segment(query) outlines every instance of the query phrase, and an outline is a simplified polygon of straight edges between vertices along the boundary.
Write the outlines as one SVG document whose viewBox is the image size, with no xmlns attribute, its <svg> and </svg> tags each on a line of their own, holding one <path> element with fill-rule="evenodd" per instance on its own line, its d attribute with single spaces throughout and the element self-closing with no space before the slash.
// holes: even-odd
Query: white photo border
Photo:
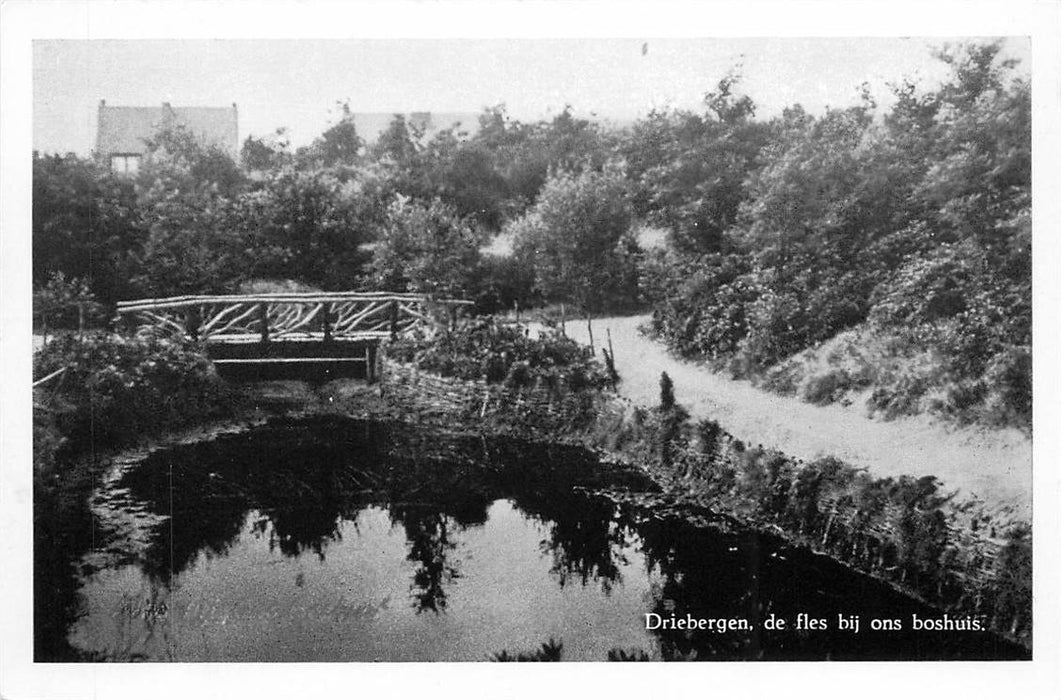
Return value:
<svg viewBox="0 0 1061 700">
<path fill-rule="evenodd" d="M 1059 165 L 1061 161 L 1061 3 L 1012 0 L 1005 2 L 746 2 L 512 2 L 444 1 L 411 3 L 259 2 L 102 2 L 59 0 L 43 3 L 6 0 L 0 3 L 0 97 L 3 115 L 0 136 L 0 363 L 3 378 L 0 411 L 0 693 L 4 698 L 166 697 L 321 696 L 371 692 L 394 698 L 425 691 L 441 697 L 531 698 L 546 693 L 598 693 L 620 697 L 669 695 L 754 697 L 768 692 L 817 698 L 898 696 L 1059 698 L 1058 595 L 1061 512 L 1058 472 L 1061 368 L 1057 326 L 1061 302 L 1061 246 L 1054 238 L 1061 216 Z M 422 38 L 761 37 L 813 37 L 860 36 L 924 36 L 929 37 L 1030 36 L 1032 41 L 1033 101 L 1034 357 L 1035 399 L 1034 442 L 1034 660 L 1029 662 L 945 662 L 650 664 L 414 664 L 36 664 L 32 663 L 31 460 L 31 357 L 30 204 L 32 121 L 32 41 L 36 39 L 245 38 Z"/>
</svg>

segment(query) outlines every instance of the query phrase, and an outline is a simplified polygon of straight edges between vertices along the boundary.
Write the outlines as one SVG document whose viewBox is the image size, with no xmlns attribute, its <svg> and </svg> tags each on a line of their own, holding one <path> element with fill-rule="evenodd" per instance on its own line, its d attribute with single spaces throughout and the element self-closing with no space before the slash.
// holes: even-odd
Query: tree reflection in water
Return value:
<svg viewBox="0 0 1061 700">
<path fill-rule="evenodd" d="M 410 428 L 335 417 L 276 421 L 246 434 L 162 450 L 128 471 L 114 490 L 165 521 L 152 520 L 144 538 L 124 542 L 114 538 L 102 547 L 135 555 L 149 585 L 127 601 L 129 629 L 119 633 L 132 657 L 145 634 L 170 654 L 165 608 L 175 579 L 202 557 L 222 556 L 231 549 L 253 516 L 249 531 L 291 559 L 310 553 L 322 562 L 344 527 L 368 508 L 384 507 L 392 526 L 402 526 L 406 561 L 413 563 L 408 585 L 413 610 L 443 616 L 462 577 L 461 534 L 485 524 L 492 503 L 502 499 L 545 528 L 539 551 L 551 561 L 545 577 L 580 594 L 593 589 L 614 600 L 624 572 L 650 586 L 644 610 L 669 617 L 753 620 L 753 631 L 653 630 L 652 658 L 676 659 L 837 658 L 872 658 L 881 649 L 891 649 L 884 658 L 903 658 L 930 647 L 937 658 L 1003 658 L 1012 652 L 974 638 L 963 648 L 951 637 L 824 633 L 769 632 L 756 624 L 772 612 L 791 619 L 799 612 L 832 617 L 849 601 L 862 610 L 894 616 L 913 609 L 910 601 L 870 580 L 808 554 L 786 549 L 780 541 L 746 532 L 719 532 L 669 507 L 661 509 L 637 500 L 592 495 L 597 490 L 645 492 L 655 489 L 644 476 L 601 463 L 588 451 L 501 438 L 490 440 L 432 434 Z M 644 658 L 643 649 L 616 650 L 616 659 Z M 635 557 L 644 559 L 647 572 L 630 568 Z M 215 611 L 197 608 L 195 615 L 215 616 Z"/>
<path fill-rule="evenodd" d="M 569 490 L 546 500 L 518 499 L 517 504 L 524 513 L 537 519 L 549 527 L 549 538 L 540 542 L 542 551 L 551 555 L 553 562 L 551 570 L 562 587 L 576 581 L 583 586 L 596 582 L 605 593 L 609 593 L 614 585 L 621 581 L 621 567 L 629 563 L 624 553 L 630 531 L 615 520 L 615 505 L 608 501 Z"/>
<path fill-rule="evenodd" d="M 444 586 L 460 576 L 456 562 L 449 556 L 456 548 L 456 544 L 450 537 L 451 521 L 434 506 L 418 506 L 395 507 L 391 509 L 392 518 L 403 525 L 409 548 L 407 559 L 418 564 L 410 587 L 414 607 L 418 613 L 429 611 L 439 614 L 445 610 L 447 600 Z"/>
<path fill-rule="evenodd" d="M 194 563 L 200 553 L 208 557 L 224 555 L 237 540 L 249 512 L 256 509 L 268 518 L 269 532 L 260 520 L 253 531 L 270 537 L 270 545 L 289 557 L 311 551 L 323 559 L 327 542 L 337 537 L 340 516 L 358 511 L 345 495 L 349 456 L 342 453 L 340 444 L 325 445 L 323 450 L 306 444 L 306 439 L 293 440 L 281 429 L 277 440 L 251 441 L 232 437 L 212 443 L 184 446 L 155 454 L 124 476 L 119 485 L 145 504 L 151 512 L 171 516 L 158 526 L 142 556 L 142 567 L 151 578 L 166 584 Z M 310 448 L 316 464 L 307 467 L 304 461 Z"/>
<path fill-rule="evenodd" d="M 251 524 L 251 532 L 269 539 L 270 549 L 277 548 L 285 555 L 295 557 L 311 552 L 324 561 L 328 543 L 340 539 L 340 523 L 355 520 L 359 511 L 375 503 L 387 504 L 393 521 L 404 528 L 409 549 L 408 559 L 419 564 L 412 581 L 416 610 L 444 611 L 446 602 L 445 585 L 460 576 L 452 555 L 456 545 L 452 535 L 461 529 L 487 521 L 487 508 L 501 489 L 484 476 L 482 461 L 456 458 L 465 450 L 474 455 L 481 447 L 480 442 L 459 438 L 428 442 L 405 430 L 391 433 L 389 426 L 345 420 L 328 431 L 328 418 L 303 424 L 272 426 L 252 440 L 250 435 L 222 438 L 210 443 L 177 447 L 150 457 L 123 477 L 118 487 L 128 490 L 152 512 L 172 516 L 156 528 L 139 562 L 151 579 L 166 586 L 200 556 L 222 556 L 235 543 L 251 510 L 264 516 Z"/>
<path fill-rule="evenodd" d="M 652 590 L 653 612 L 665 619 L 691 617 L 698 619 L 734 619 L 759 620 L 758 597 L 760 588 L 758 539 L 751 535 L 728 535 L 692 526 L 674 517 L 667 518 L 639 517 L 636 526 L 649 567 L 658 570 L 661 581 Z M 759 640 L 757 632 L 655 629 L 661 655 L 665 660 L 759 658 Z M 637 517 L 627 509 L 627 517 Z"/>
</svg>

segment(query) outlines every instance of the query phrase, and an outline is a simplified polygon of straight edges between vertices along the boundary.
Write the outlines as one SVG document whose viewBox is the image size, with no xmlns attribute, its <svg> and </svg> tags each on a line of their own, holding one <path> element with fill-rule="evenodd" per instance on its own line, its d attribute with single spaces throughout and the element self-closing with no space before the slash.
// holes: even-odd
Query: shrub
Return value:
<svg viewBox="0 0 1061 700">
<path fill-rule="evenodd" d="M 984 379 L 989 391 L 987 402 L 988 417 L 990 422 L 1000 424 L 1019 424 L 1030 425 L 1032 414 L 1032 358 L 1030 346 L 1015 346 L 1007 349 L 995 355 L 988 364 Z"/>
<path fill-rule="evenodd" d="M 602 172 L 590 171 L 579 173 L 559 172 L 552 174 L 544 186 L 535 205 L 522 217 L 512 222 L 505 230 L 513 236 L 515 257 L 525 261 L 534 271 L 536 287 L 546 299 L 574 303 L 590 312 L 629 308 L 635 305 L 638 292 L 638 261 L 640 250 L 632 231 L 632 212 L 628 199 L 627 184 L 620 171 L 606 167 Z"/>
<path fill-rule="evenodd" d="M 879 412 L 887 419 L 895 418 L 901 415 L 910 415 L 919 413 L 921 409 L 921 401 L 930 387 L 917 376 L 901 375 L 889 384 L 876 387 L 872 392 L 867 400 L 867 407 L 870 412 Z"/>
<path fill-rule="evenodd" d="M 805 401 L 819 405 L 826 405 L 835 401 L 853 385 L 852 379 L 844 369 L 836 369 L 825 374 L 809 378 L 804 386 L 802 397 Z"/>
<path fill-rule="evenodd" d="M 224 411 L 228 404 L 227 392 L 211 363 L 192 344 L 149 336 L 128 339 L 103 333 L 93 333 L 80 342 L 72 337 L 63 337 L 50 344 L 35 357 L 34 376 L 43 376 L 62 368 L 68 368 L 55 389 L 55 421 L 61 435 L 70 440 L 75 450 L 89 439 L 95 444 L 116 444 L 129 441 L 139 436 L 210 418 Z"/>
<path fill-rule="evenodd" d="M 1031 527 L 1025 524 L 1013 526 L 1006 535 L 1007 542 L 1001 554 L 1001 560 L 998 569 L 1001 573 L 999 584 L 999 593 L 995 596 L 994 607 L 995 615 L 1002 620 L 1011 621 L 1009 632 L 1015 635 L 1026 631 L 1031 625 L 1030 613 L 1032 608 L 1032 537 Z"/>
<path fill-rule="evenodd" d="M 660 390 L 660 409 L 664 411 L 672 409 L 675 405 L 675 400 L 673 382 L 666 372 L 662 372 L 659 380 Z"/>
<path fill-rule="evenodd" d="M 491 317 L 464 321 L 454 330 L 432 334 L 424 332 L 404 336 L 388 344 L 387 353 L 397 361 L 414 364 L 421 369 L 448 377 L 497 383 L 503 382 L 512 387 L 530 386 L 537 383 L 558 389 L 562 387 L 577 391 L 587 388 L 603 388 L 610 385 L 608 373 L 593 357 L 589 349 L 553 331 L 549 331 L 536 338 L 531 338 L 521 326 L 500 323 Z"/>
<path fill-rule="evenodd" d="M 653 330 L 682 355 L 701 356 L 714 360 L 726 359 L 733 354 L 749 330 L 747 308 L 762 292 L 756 278 L 749 273 L 747 261 L 732 255 L 707 254 L 690 261 L 659 253 L 646 257 L 641 270 L 643 295 L 654 303 Z"/>
<path fill-rule="evenodd" d="M 34 291 L 33 300 L 34 313 L 40 320 L 41 333 L 46 335 L 49 328 L 84 329 L 85 325 L 99 325 L 104 319 L 103 306 L 99 303 L 86 282 L 78 278 L 67 279 L 62 271 L 51 273 L 46 285 Z"/>
<path fill-rule="evenodd" d="M 468 220 L 461 218 L 453 208 L 438 198 L 426 203 L 399 195 L 387 209 L 385 221 L 365 281 L 370 286 L 381 289 L 416 292 L 448 297 L 465 295 L 474 291 L 481 258 L 479 248 L 485 241 L 482 233 Z"/>
</svg>

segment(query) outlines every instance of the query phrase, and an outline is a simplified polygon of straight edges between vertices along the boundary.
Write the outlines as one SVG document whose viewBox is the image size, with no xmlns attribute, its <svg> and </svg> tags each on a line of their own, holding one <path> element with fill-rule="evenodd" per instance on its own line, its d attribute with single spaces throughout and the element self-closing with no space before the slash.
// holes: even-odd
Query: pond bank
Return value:
<svg viewBox="0 0 1061 700">
<path fill-rule="evenodd" d="M 664 488 L 660 503 L 687 513 L 703 508 L 827 555 L 857 571 L 867 573 L 947 612 L 980 614 L 991 629 L 1030 648 L 1030 578 L 1023 566 L 1026 539 L 1009 539 L 979 523 L 970 530 L 968 518 L 961 520 L 930 489 L 913 482 L 873 489 L 870 481 L 837 463 L 805 463 L 745 445 L 717 427 L 683 424 L 676 414 L 639 407 L 604 391 L 559 393 L 534 386 L 515 391 L 496 384 L 443 378 L 385 360 L 380 385 L 341 380 L 314 388 L 298 382 L 277 382 L 241 387 L 239 414 L 227 421 L 173 433 L 119 453 L 119 460 L 139 460 L 172 445 L 198 443 L 253 429 L 272 416 L 309 416 L 327 414 L 419 424 L 449 434 L 518 436 L 543 442 L 582 445 L 617 461 L 639 466 Z"/>
<path fill-rule="evenodd" d="M 539 387 L 512 390 L 496 384 L 443 378 L 384 359 L 380 385 L 386 400 L 422 421 L 492 433 L 507 432 L 542 440 L 582 444 L 616 460 L 644 468 L 671 496 L 685 503 L 699 505 L 828 555 L 860 571 L 876 577 L 944 610 L 982 616 L 991 629 L 1024 644 L 1031 644 L 1031 527 L 1010 513 L 996 511 L 975 500 L 954 501 L 933 479 L 902 476 L 881 479 L 829 456 L 806 462 L 780 452 L 747 445 L 708 419 L 692 425 L 680 406 L 665 410 L 640 407 L 607 392 L 559 395 Z"/>
</svg>

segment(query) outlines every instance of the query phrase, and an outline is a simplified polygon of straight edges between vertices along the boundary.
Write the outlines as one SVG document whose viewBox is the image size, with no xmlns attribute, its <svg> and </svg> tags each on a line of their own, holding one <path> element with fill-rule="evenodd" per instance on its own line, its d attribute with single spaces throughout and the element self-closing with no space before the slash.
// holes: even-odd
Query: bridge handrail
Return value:
<svg viewBox="0 0 1061 700">
<path fill-rule="evenodd" d="M 354 341 L 386 337 L 408 332 L 424 323 L 439 327 L 447 324 L 438 316 L 448 316 L 449 327 L 453 326 L 461 308 L 475 303 L 459 299 L 435 299 L 428 295 L 390 292 L 313 292 L 291 293 L 271 293 L 230 295 L 188 295 L 176 297 L 130 300 L 118 303 L 116 323 L 124 325 L 131 321 L 138 324 L 140 329 L 151 329 L 204 342 L 225 344 L 244 343 L 254 338 L 262 344 L 281 339 L 303 342 L 319 339 L 326 343 L 338 339 Z"/>
<path fill-rule="evenodd" d="M 198 304 L 229 303 L 312 303 L 350 301 L 406 301 L 438 304 L 448 306 L 461 306 L 474 305 L 474 301 L 459 299 L 436 299 L 424 294 L 380 292 L 310 292 L 306 293 L 273 293 L 230 295 L 191 295 L 161 298 L 147 298 L 117 302 L 118 313 L 150 309 L 174 308 Z"/>
</svg>

